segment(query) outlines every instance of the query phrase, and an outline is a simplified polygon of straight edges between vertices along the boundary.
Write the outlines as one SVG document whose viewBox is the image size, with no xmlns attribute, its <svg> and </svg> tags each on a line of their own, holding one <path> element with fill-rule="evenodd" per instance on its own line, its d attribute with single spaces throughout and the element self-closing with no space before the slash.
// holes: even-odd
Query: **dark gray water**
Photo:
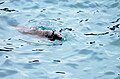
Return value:
<svg viewBox="0 0 120 79">
<path fill-rule="evenodd" d="M 0 79 L 120 79 L 120 48 L 119 50 L 120 44 L 120 31 L 119 27 L 120 23 L 120 0 L 91 0 L 93 1 L 87 0 L 0 0 Z M 65 41 L 54 41 L 52 42 L 46 39 L 33 37 L 35 36 L 24 35 L 15 30 L 14 26 L 31 26 L 35 27 L 42 26 L 58 31 L 62 29 L 68 29 L 66 30 L 62 30 L 61 34 L 65 39 Z"/>
</svg>

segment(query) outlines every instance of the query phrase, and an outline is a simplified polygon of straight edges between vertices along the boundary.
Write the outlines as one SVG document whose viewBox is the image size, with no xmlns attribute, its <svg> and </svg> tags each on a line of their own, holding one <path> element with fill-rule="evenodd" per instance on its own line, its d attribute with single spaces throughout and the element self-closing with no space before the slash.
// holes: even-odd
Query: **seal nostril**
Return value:
<svg viewBox="0 0 120 79">
<path fill-rule="evenodd" d="M 61 37 L 58 39 L 61 40 L 63 38 Z"/>
</svg>

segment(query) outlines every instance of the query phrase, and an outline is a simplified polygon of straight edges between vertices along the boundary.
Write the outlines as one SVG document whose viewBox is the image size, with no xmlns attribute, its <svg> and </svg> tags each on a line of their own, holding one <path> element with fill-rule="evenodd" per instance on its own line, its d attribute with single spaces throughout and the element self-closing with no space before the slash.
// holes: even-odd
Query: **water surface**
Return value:
<svg viewBox="0 0 120 79">
<path fill-rule="evenodd" d="M 119 27 L 120 21 L 120 0 L 91 0 L 93 1 L 87 0 L 0 0 L 0 78 L 3 79 L 60 79 L 115 79 L 120 79 L 120 66 L 119 62 L 120 60 L 119 56 L 120 51 L 119 46 L 120 48 L 120 34 L 119 36 L 120 31 Z M 38 38 L 32 36 L 24 35 L 15 30 L 14 26 L 34 26 L 32 27 L 42 26 L 50 28 L 57 31 L 68 28 L 73 30 L 63 30 L 61 33 L 65 39 L 65 41 L 55 41 L 53 42 L 46 39 Z"/>
</svg>

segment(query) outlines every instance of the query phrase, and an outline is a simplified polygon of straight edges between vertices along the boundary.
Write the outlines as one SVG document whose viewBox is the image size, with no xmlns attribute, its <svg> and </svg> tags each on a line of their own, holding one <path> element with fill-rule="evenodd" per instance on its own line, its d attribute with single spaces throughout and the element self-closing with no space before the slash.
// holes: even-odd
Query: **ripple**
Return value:
<svg viewBox="0 0 120 79">
<path fill-rule="evenodd" d="M 33 9 L 36 10 L 34 9 L 39 9 L 39 6 L 37 5 L 34 6 L 26 8 L 22 8 L 25 10 Z"/>
<path fill-rule="evenodd" d="M 26 2 L 33 2 L 33 0 L 26 0 Z"/>
<path fill-rule="evenodd" d="M 88 8 L 88 6 L 83 4 L 84 3 L 75 3 L 77 4 L 73 4 L 69 5 L 69 7 L 74 8 Z"/>
<path fill-rule="evenodd" d="M 115 75 L 115 72 L 111 71 L 107 71 L 109 72 L 105 72 L 104 75 Z"/>
<path fill-rule="evenodd" d="M 31 61 L 28 61 L 28 63 L 17 63 L 17 65 L 19 65 L 26 69 L 36 69 L 36 67 L 41 65 L 41 63 L 37 61 L 33 61 L 35 60 Z"/>
<path fill-rule="evenodd" d="M 115 77 L 117 78 L 113 78 L 116 79 L 120 79 L 120 76 Z"/>
<path fill-rule="evenodd" d="M 119 6 L 119 3 L 117 2 L 112 4 L 111 4 L 109 8 L 114 8 Z"/>
<path fill-rule="evenodd" d="M 58 2 L 58 0 L 45 0 L 44 2 L 46 3 L 57 4 Z"/>
<path fill-rule="evenodd" d="M 16 2 L 20 2 L 22 0 L 10 0 L 11 3 Z"/>
<path fill-rule="evenodd" d="M 96 8 L 98 5 L 95 3 L 91 3 L 90 1 L 87 1 L 83 2 L 79 2 L 75 4 L 70 4 L 66 6 L 68 6 L 72 8 Z"/>
<path fill-rule="evenodd" d="M 24 64 L 24 68 L 27 69 L 36 69 L 33 65 L 29 64 Z"/>
<path fill-rule="evenodd" d="M 82 61 L 89 60 L 94 60 L 101 61 L 105 59 L 107 59 L 103 53 L 99 53 L 92 50 L 84 49 L 80 50 L 78 49 L 74 51 L 79 53 L 75 56 L 79 55 L 77 56 L 79 56 L 84 59 L 80 60 Z"/>
<path fill-rule="evenodd" d="M 69 63 L 65 64 L 75 69 L 78 69 L 76 68 L 80 65 L 72 63 Z"/>
<path fill-rule="evenodd" d="M 1 65 L 4 66 L 13 66 L 14 63 L 10 60 L 8 59 Z"/>
<path fill-rule="evenodd" d="M 68 0 L 59 0 L 63 2 L 68 2 Z"/>
<path fill-rule="evenodd" d="M 18 73 L 17 71 L 8 69 L 2 69 L 4 68 L 0 69 L 0 76 L 1 78 L 9 76 L 11 76 Z"/>
<path fill-rule="evenodd" d="M 0 19 L 6 22 L 7 22 L 8 25 L 12 26 L 16 26 L 20 23 L 16 22 L 18 21 L 12 18 L 7 17 L 9 16 L 0 16 Z"/>
<path fill-rule="evenodd" d="M 111 45 L 120 46 L 120 39 L 118 39 L 110 43 Z"/>
</svg>

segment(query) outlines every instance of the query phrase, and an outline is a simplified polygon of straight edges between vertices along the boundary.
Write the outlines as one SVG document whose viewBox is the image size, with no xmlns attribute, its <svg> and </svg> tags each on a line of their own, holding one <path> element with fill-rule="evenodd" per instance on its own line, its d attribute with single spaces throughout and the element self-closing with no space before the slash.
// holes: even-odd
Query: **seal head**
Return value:
<svg viewBox="0 0 120 79">
<path fill-rule="evenodd" d="M 49 35 L 48 38 L 52 41 L 58 40 L 62 40 L 62 36 L 58 33 L 54 31 L 53 31 L 50 37 Z"/>
</svg>

